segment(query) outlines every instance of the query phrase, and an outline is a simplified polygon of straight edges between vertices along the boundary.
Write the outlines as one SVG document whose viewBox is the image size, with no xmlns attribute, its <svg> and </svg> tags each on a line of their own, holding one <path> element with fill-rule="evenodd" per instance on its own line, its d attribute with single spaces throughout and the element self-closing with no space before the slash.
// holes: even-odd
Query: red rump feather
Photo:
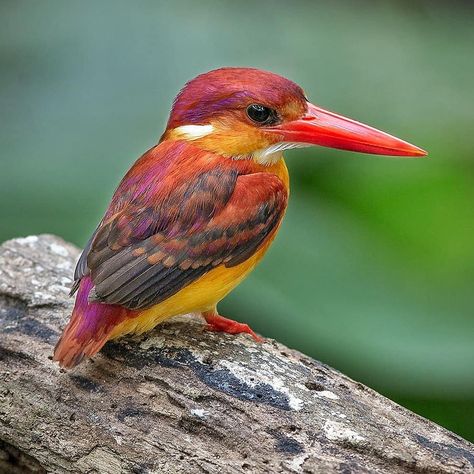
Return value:
<svg viewBox="0 0 474 474">
<path fill-rule="evenodd" d="M 88 297 L 93 285 L 91 278 L 88 276 L 81 280 L 73 312 L 70 321 L 64 331 L 56 346 L 54 354 L 54 360 L 60 361 L 62 366 L 66 368 L 70 368 L 75 366 L 80 363 L 83 358 L 90 356 L 98 352 L 106 342 L 110 333 L 116 325 L 123 321 L 128 317 L 133 317 L 131 310 L 115 305 L 102 304 L 88 301 Z"/>
</svg>

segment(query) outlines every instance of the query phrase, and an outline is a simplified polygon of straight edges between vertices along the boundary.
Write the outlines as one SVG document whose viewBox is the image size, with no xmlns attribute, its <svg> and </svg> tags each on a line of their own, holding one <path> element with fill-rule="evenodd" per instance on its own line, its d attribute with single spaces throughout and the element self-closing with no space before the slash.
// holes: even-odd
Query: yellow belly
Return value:
<svg viewBox="0 0 474 474">
<path fill-rule="evenodd" d="M 254 269 L 271 244 L 278 230 L 279 224 L 273 233 L 256 253 L 244 262 L 234 267 L 227 268 L 223 265 L 217 267 L 169 298 L 154 306 L 141 312 L 138 316 L 124 321 L 115 328 L 111 334 L 110 339 L 116 338 L 129 333 L 141 333 L 146 332 L 165 320 L 177 315 L 206 311 L 212 309 Z M 288 171 L 282 159 L 280 162 L 267 169 L 280 177 L 288 188 Z"/>
<path fill-rule="evenodd" d="M 246 277 L 252 271 L 267 249 L 271 242 L 269 242 L 249 259 L 237 266 L 229 268 L 221 265 L 203 276 L 164 301 L 140 313 L 137 317 L 125 321 L 118 325 L 111 334 L 112 339 L 128 333 L 141 333 L 146 332 L 165 320 L 177 315 L 210 310 Z"/>
</svg>

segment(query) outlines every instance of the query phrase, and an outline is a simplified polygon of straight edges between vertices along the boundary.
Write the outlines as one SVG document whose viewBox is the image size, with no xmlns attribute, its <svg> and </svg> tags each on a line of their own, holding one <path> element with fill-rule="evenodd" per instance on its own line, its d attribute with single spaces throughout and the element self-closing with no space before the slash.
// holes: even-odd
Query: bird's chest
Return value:
<svg viewBox="0 0 474 474">
<path fill-rule="evenodd" d="M 289 175 L 287 167 L 285 162 L 282 158 L 277 162 L 269 166 L 265 166 L 259 165 L 261 171 L 273 174 L 279 178 L 288 194 L 289 192 Z"/>
</svg>

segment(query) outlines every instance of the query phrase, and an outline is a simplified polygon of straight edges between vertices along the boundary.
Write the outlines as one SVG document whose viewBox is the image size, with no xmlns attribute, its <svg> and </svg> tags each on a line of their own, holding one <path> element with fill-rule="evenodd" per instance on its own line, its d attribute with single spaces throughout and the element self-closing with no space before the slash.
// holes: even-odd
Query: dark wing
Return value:
<svg viewBox="0 0 474 474">
<path fill-rule="evenodd" d="M 240 175 L 233 169 L 218 169 L 207 170 L 168 191 L 157 200 L 155 195 L 145 200 L 136 199 L 100 225 L 91 242 L 88 250 L 79 261 L 77 278 L 90 272 L 95 287 L 89 299 L 109 304 L 117 304 L 132 310 L 147 308 L 168 298 L 218 265 L 235 266 L 249 258 L 276 229 L 286 208 L 287 192 L 282 182 L 277 176 L 267 173 Z"/>
<path fill-rule="evenodd" d="M 74 273 L 74 282 L 72 286 L 70 291 L 69 296 L 73 296 L 79 288 L 80 281 L 91 272 L 87 266 L 87 258 L 97 231 L 97 228 L 96 230 L 85 246 L 76 265 Z"/>
</svg>

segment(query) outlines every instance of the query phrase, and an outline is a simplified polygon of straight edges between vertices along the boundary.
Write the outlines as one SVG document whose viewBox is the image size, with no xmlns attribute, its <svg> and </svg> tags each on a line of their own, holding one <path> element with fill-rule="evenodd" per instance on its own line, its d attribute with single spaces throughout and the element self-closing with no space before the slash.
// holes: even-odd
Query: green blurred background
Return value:
<svg viewBox="0 0 474 474">
<path fill-rule="evenodd" d="M 429 159 L 392 159 L 317 148 L 286 153 L 292 179 L 292 200 L 278 239 L 257 271 L 222 304 L 222 313 L 249 322 L 256 330 L 328 363 L 396 401 L 466 437 L 474 440 L 474 93 L 474 10 L 468 2 L 398 1 L 389 2 L 151 1 L 0 1 L 0 43 L 0 239 L 47 232 L 83 245 L 106 207 L 115 186 L 134 160 L 158 140 L 173 98 L 185 81 L 204 71 L 225 65 L 255 66 L 280 73 L 301 84 L 313 102 L 381 128 L 429 150 Z"/>
</svg>

